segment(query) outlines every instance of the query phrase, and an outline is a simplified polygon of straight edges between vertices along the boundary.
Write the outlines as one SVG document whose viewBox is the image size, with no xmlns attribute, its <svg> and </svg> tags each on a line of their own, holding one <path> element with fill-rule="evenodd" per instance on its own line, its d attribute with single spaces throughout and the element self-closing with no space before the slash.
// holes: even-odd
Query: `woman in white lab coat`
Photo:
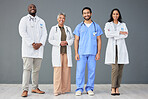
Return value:
<svg viewBox="0 0 148 99">
<path fill-rule="evenodd" d="M 107 47 L 106 49 L 105 64 L 111 65 L 112 66 L 112 70 L 111 77 L 112 82 L 111 95 L 120 95 L 119 90 L 120 85 L 121 81 L 123 68 L 124 64 L 128 64 L 129 62 L 128 54 L 126 45 L 125 41 L 125 37 L 126 39 L 128 35 L 128 30 L 125 23 L 122 22 L 122 19 L 120 11 L 116 8 L 117 9 L 113 9 L 111 12 L 109 21 L 105 24 L 105 34 L 108 39 Z"/>
<path fill-rule="evenodd" d="M 54 85 L 54 95 L 57 96 L 66 92 L 70 92 L 71 90 L 71 75 L 72 59 L 71 46 L 72 46 L 74 38 L 72 33 L 71 28 L 65 25 L 64 24 L 66 15 L 64 13 L 60 13 L 57 17 L 58 24 L 52 27 L 50 31 L 48 42 L 52 45 L 52 64 L 54 68 L 54 81 L 53 79 Z"/>
</svg>

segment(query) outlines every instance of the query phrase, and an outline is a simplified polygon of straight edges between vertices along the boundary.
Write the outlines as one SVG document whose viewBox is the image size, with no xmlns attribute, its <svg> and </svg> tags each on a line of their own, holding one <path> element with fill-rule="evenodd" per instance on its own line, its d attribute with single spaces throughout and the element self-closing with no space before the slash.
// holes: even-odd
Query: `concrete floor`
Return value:
<svg viewBox="0 0 148 99">
<path fill-rule="evenodd" d="M 76 87 L 74 83 L 73 85 L 72 83 L 71 88 L 72 89 L 70 93 L 63 94 L 58 96 L 54 96 L 53 93 L 53 85 L 51 84 L 40 84 L 39 87 L 41 90 L 45 91 L 45 94 L 41 94 L 31 93 L 31 84 L 30 87 L 29 94 L 27 95 L 29 96 L 24 99 L 148 99 L 148 84 L 122 84 L 120 90 L 121 95 L 119 96 L 111 96 L 110 93 L 110 84 L 95 84 L 95 88 L 94 91 L 95 95 L 93 96 L 88 96 L 84 90 L 84 94 L 83 92 L 82 96 L 75 96 L 75 91 Z M 21 84 L 0 84 L 0 99 L 23 99 L 25 98 L 21 97 L 22 91 Z"/>
</svg>

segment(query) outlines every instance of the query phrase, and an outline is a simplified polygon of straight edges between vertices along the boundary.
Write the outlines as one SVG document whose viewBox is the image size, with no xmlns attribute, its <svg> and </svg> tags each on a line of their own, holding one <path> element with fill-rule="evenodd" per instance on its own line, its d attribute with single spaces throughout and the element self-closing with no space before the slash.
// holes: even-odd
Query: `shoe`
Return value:
<svg viewBox="0 0 148 99">
<path fill-rule="evenodd" d="M 75 95 L 77 96 L 81 96 L 82 94 L 82 92 L 80 91 L 76 91 Z"/>
<path fill-rule="evenodd" d="M 65 94 L 67 92 L 61 92 L 61 94 Z"/>
<path fill-rule="evenodd" d="M 119 91 L 118 94 L 116 91 L 116 95 L 120 95 Z"/>
<path fill-rule="evenodd" d="M 93 91 L 89 90 L 88 92 L 87 90 L 87 94 L 91 96 L 95 95 Z"/>
<path fill-rule="evenodd" d="M 111 93 L 111 95 L 115 96 L 116 94 L 116 90 L 115 88 L 115 93 Z M 112 89 L 111 90 L 112 92 Z"/>
<path fill-rule="evenodd" d="M 53 94 L 56 96 L 60 95 L 61 94 L 55 93 Z"/>
<path fill-rule="evenodd" d="M 24 90 L 21 96 L 23 97 L 27 97 L 28 95 L 28 91 Z"/>
<path fill-rule="evenodd" d="M 114 95 L 118 95 L 115 93 L 111 93 L 111 95 L 116 96 Z"/>
<path fill-rule="evenodd" d="M 116 95 L 120 95 L 120 93 L 116 93 Z"/>
<path fill-rule="evenodd" d="M 45 92 L 40 90 L 39 88 L 35 89 L 32 89 L 32 93 L 44 94 Z"/>
</svg>

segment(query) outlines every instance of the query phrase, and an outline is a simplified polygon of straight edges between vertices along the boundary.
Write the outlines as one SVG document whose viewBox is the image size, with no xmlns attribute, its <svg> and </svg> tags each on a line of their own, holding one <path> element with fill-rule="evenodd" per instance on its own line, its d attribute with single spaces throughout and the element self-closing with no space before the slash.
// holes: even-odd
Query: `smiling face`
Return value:
<svg viewBox="0 0 148 99">
<path fill-rule="evenodd" d="M 63 26 L 65 21 L 65 16 L 63 15 L 59 15 L 57 19 L 59 25 Z"/>
<path fill-rule="evenodd" d="M 85 9 L 84 11 L 83 9 L 83 18 L 88 21 L 89 20 L 91 19 L 92 14 L 89 9 Z"/>
<path fill-rule="evenodd" d="M 28 7 L 28 10 L 29 14 L 33 15 L 34 16 L 35 16 L 37 9 L 36 11 L 36 6 L 34 4 L 30 4 Z"/>
<path fill-rule="evenodd" d="M 112 17 L 114 21 L 117 21 L 119 17 L 119 12 L 116 10 L 114 10 L 112 14 Z"/>
</svg>

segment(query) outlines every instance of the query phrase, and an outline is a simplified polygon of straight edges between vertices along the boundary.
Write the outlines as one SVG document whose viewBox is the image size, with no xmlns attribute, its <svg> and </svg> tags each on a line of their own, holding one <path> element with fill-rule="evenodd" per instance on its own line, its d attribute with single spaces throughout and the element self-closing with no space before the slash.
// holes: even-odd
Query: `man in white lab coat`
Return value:
<svg viewBox="0 0 148 99">
<path fill-rule="evenodd" d="M 46 40 L 47 36 L 47 32 L 44 20 L 43 20 L 36 15 L 37 9 L 36 11 L 36 6 L 34 4 L 30 4 L 28 7 L 28 12 L 30 13 L 22 18 L 21 19 L 19 25 L 19 33 L 22 38 L 22 50 L 23 68 L 23 77 L 22 82 L 23 92 L 21 96 L 23 97 L 27 97 L 28 95 L 29 83 L 31 70 L 32 72 L 32 91 L 30 92 L 35 93 L 43 94 L 46 92 L 41 91 L 38 87 L 38 82 L 39 72 L 43 56 L 44 45 L 45 45 Z"/>
</svg>

